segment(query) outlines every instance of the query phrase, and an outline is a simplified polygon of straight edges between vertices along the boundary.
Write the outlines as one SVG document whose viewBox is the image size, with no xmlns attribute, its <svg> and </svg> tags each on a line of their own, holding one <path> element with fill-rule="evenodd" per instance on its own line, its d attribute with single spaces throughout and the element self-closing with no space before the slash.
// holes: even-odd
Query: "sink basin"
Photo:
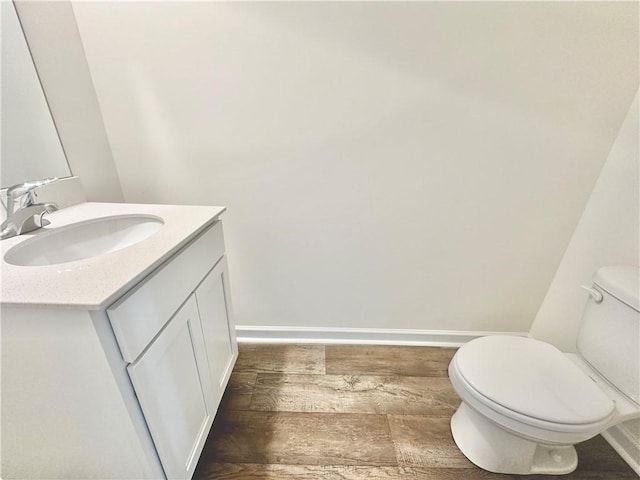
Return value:
<svg viewBox="0 0 640 480">
<path fill-rule="evenodd" d="M 24 241 L 9 250 L 4 257 L 5 261 L 10 264 L 22 266 L 38 266 L 53 265 L 81 260 L 117 251 L 133 245 L 151 236 L 161 228 L 164 222 L 161 218 L 149 215 L 121 215 L 93 219 L 58 228 L 49 227 L 37 232 L 33 238 Z"/>
</svg>

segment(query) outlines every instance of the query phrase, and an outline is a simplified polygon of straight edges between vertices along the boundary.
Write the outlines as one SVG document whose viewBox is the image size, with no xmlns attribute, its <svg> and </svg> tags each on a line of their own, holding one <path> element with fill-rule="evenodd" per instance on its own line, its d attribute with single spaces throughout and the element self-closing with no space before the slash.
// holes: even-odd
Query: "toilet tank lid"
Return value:
<svg viewBox="0 0 640 480">
<path fill-rule="evenodd" d="M 640 312 L 640 268 L 632 266 L 607 266 L 599 268 L 593 277 L 593 282 L 602 289 L 614 297 L 636 310 Z"/>
</svg>

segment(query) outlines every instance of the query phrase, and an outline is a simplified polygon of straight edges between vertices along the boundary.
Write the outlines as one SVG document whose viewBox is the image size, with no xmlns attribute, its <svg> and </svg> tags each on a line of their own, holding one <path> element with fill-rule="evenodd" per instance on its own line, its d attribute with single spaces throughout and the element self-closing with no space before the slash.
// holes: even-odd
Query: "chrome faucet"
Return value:
<svg viewBox="0 0 640 480">
<path fill-rule="evenodd" d="M 45 226 L 50 223 L 42 217 L 46 214 L 58 210 L 58 205 L 54 203 L 35 203 L 37 196 L 35 190 L 39 187 L 48 184 L 57 180 L 57 178 L 50 178 L 43 180 L 27 182 L 9 187 L 6 192 L 7 201 L 5 206 L 7 215 L 6 219 L 0 226 L 0 240 L 23 234 Z"/>
</svg>

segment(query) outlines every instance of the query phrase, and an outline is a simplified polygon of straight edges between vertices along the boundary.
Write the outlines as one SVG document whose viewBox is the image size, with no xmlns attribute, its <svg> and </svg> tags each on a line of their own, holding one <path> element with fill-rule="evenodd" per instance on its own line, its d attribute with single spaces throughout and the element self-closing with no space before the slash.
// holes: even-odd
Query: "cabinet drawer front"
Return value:
<svg viewBox="0 0 640 480">
<path fill-rule="evenodd" d="M 106 310 L 107 312 L 124 360 L 131 364 L 151 341 L 224 253 L 224 242 L 221 222 L 217 222 L 152 273 L 123 297 Z"/>
<path fill-rule="evenodd" d="M 213 420 L 211 397 L 212 386 L 206 365 L 206 356 L 195 296 L 191 296 L 166 327 L 139 359 L 127 367 L 152 437 L 168 479 L 184 479 L 191 478 Z"/>
</svg>

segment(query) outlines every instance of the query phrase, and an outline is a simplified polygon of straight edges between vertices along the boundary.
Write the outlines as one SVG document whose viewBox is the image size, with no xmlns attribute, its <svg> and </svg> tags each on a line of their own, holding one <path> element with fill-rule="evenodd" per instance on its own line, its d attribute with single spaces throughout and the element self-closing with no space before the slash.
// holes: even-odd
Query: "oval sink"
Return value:
<svg viewBox="0 0 640 480">
<path fill-rule="evenodd" d="M 58 264 L 81 260 L 120 250 L 133 245 L 149 237 L 159 230 L 165 224 L 161 218 L 148 215 L 122 215 L 93 219 L 54 229 L 47 228 L 32 238 L 21 243 L 12 248 L 5 254 L 4 258 L 7 263 L 20 266 L 41 266 Z"/>
</svg>

